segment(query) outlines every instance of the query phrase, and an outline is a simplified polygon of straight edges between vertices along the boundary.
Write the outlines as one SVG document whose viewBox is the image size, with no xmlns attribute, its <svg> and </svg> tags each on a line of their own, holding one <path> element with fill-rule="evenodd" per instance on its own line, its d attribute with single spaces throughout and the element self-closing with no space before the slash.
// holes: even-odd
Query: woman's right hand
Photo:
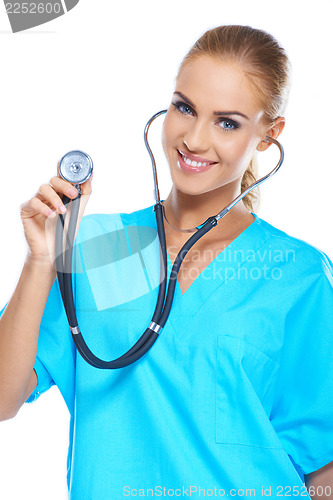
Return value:
<svg viewBox="0 0 333 500">
<path fill-rule="evenodd" d="M 20 208 L 20 214 L 24 229 L 25 237 L 28 244 L 28 259 L 42 263 L 47 264 L 54 268 L 54 247 L 56 223 L 58 214 L 66 213 L 66 209 L 62 201 L 63 197 L 66 196 L 72 200 L 78 197 L 78 192 L 71 183 L 61 178 L 58 169 L 58 175 L 52 178 L 49 184 L 42 184 L 35 196 L 28 201 L 22 204 Z M 78 229 L 88 199 L 92 191 L 91 183 L 93 175 L 89 180 L 80 185 L 81 190 L 80 209 L 76 228 Z M 66 215 L 67 220 L 70 214 Z"/>
</svg>

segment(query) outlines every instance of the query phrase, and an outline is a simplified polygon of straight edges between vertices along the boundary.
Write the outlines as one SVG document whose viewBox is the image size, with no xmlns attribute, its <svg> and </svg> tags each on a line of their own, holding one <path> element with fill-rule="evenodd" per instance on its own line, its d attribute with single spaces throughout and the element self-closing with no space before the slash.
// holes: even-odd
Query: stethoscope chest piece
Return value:
<svg viewBox="0 0 333 500">
<path fill-rule="evenodd" d="M 79 150 L 67 152 L 61 159 L 59 165 L 59 172 L 62 178 L 69 182 L 74 184 L 79 185 L 87 181 L 91 177 L 93 169 L 93 164 L 92 160 L 89 155 Z"/>
</svg>

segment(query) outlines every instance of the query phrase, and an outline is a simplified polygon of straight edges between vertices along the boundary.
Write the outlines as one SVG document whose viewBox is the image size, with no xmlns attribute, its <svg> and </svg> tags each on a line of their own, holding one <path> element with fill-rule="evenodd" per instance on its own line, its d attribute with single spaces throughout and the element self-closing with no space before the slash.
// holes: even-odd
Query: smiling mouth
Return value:
<svg viewBox="0 0 333 500">
<path fill-rule="evenodd" d="M 185 155 L 185 154 L 178 150 L 177 150 L 182 159 L 188 166 L 200 168 L 200 167 L 204 167 L 216 164 L 218 162 L 200 161 L 193 160 L 189 158 Z"/>
</svg>

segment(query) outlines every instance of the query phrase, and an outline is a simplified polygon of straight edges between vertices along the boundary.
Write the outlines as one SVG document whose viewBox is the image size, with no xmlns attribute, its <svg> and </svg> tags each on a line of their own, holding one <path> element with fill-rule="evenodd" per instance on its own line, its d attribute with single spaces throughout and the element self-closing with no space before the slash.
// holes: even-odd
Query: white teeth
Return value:
<svg viewBox="0 0 333 500">
<path fill-rule="evenodd" d="M 192 167 L 196 167 L 207 166 L 208 162 L 200 162 L 192 161 L 184 155 L 181 152 L 181 155 L 183 159 L 186 164 L 192 166 Z"/>
</svg>

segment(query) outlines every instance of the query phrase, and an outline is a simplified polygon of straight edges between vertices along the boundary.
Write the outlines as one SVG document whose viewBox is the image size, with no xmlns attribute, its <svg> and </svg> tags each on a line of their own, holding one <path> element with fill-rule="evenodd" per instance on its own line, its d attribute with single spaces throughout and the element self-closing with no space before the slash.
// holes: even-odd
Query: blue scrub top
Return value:
<svg viewBox="0 0 333 500">
<path fill-rule="evenodd" d="M 283 232 L 253 214 L 256 220 L 249 226 L 205 268 L 183 295 L 177 281 L 170 317 L 155 344 L 141 360 L 125 368 L 114 370 L 99 370 L 87 364 L 76 351 L 69 329 L 57 280 L 52 287 L 41 323 L 35 368 L 39 385 L 27 401 L 31 403 L 54 384 L 59 388 L 70 413 L 70 442 L 68 454 L 68 487 L 70 500 L 117 500 L 126 497 L 159 497 L 248 496 L 278 498 L 282 496 L 299 496 L 309 498 L 303 483 L 304 475 L 320 468 L 333 460 L 333 265 L 325 254 L 312 246 Z M 151 206 L 130 214 L 87 215 L 82 219 L 75 246 L 73 283 L 78 321 L 84 338 L 94 354 L 105 360 L 114 359 L 123 354 L 133 345 L 149 325 L 156 303 L 160 276 L 159 249 L 154 210 Z M 168 256 L 168 274 L 173 265 Z"/>
</svg>

